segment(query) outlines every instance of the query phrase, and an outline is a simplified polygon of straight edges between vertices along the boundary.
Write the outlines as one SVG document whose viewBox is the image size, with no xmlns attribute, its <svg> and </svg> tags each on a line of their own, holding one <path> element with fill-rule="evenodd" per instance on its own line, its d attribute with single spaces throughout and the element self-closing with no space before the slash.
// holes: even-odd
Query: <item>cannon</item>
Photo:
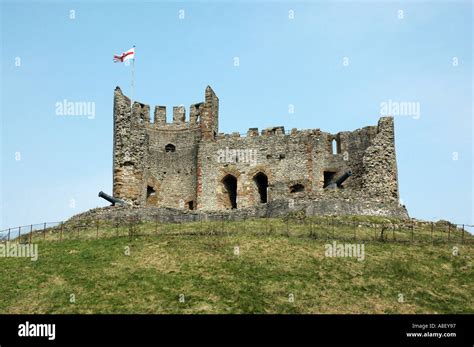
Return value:
<svg viewBox="0 0 474 347">
<path fill-rule="evenodd" d="M 112 204 L 112 206 L 118 205 L 121 206 L 126 205 L 128 204 L 124 201 L 120 199 L 114 197 L 107 194 L 102 191 L 100 191 L 98 195 L 100 197 L 108 201 Z"/>
<path fill-rule="evenodd" d="M 346 171 L 345 171 L 343 175 L 342 175 L 337 179 L 323 187 L 325 188 L 333 189 L 336 188 L 340 188 L 343 182 L 352 175 L 352 171 L 350 170 Z"/>
</svg>

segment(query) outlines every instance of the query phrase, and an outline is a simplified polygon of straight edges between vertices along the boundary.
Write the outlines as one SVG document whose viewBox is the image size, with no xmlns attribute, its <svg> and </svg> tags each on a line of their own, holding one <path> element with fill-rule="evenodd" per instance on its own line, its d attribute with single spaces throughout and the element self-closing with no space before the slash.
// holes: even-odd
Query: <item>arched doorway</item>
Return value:
<svg viewBox="0 0 474 347">
<path fill-rule="evenodd" d="M 267 203 L 267 194 L 268 182 L 268 178 L 264 173 L 260 172 L 255 175 L 253 179 L 257 187 L 261 203 Z"/>
<path fill-rule="evenodd" d="M 236 209 L 237 207 L 237 179 L 235 176 L 228 174 L 222 180 L 222 182 L 224 186 L 226 194 L 226 200 L 225 205 L 227 208 Z"/>
</svg>

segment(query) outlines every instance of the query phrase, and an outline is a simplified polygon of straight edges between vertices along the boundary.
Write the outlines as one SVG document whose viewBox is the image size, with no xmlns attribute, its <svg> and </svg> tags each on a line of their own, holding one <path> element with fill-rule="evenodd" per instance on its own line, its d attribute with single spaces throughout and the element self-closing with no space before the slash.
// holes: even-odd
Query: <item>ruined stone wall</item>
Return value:
<svg viewBox="0 0 474 347">
<path fill-rule="evenodd" d="M 238 134 L 219 134 L 214 141 L 202 141 L 199 146 L 199 161 L 203 172 L 202 191 L 198 198 L 198 208 L 209 210 L 220 210 L 229 208 L 224 180 L 229 174 L 237 178 L 237 208 L 244 208 L 260 205 L 260 195 L 254 177 L 262 172 L 268 179 L 267 201 L 312 198 L 310 199 L 331 200 L 335 199 L 348 200 L 355 197 L 366 197 L 370 199 L 371 195 L 361 191 L 365 183 L 365 167 L 363 163 L 365 152 L 371 145 L 377 133 L 377 127 L 368 127 L 351 132 L 342 132 L 334 135 L 318 130 L 293 130 L 286 135 L 283 127 L 264 129 L 260 135 L 257 128 L 250 129 L 246 136 L 242 137 Z M 325 174 L 332 173 L 336 179 L 350 169 L 354 175 L 347 179 L 340 189 L 325 189 Z M 338 150 L 333 153 L 333 139 Z M 298 185 L 300 190 L 293 189 Z"/>
<path fill-rule="evenodd" d="M 263 205 L 247 208 L 218 211 L 190 211 L 186 209 L 179 209 L 149 206 L 120 206 L 96 208 L 74 216 L 67 222 L 73 222 L 83 220 L 103 220 L 113 222 L 120 220 L 123 223 L 131 218 L 135 218 L 141 221 L 150 221 L 162 223 L 183 223 L 203 220 L 204 221 L 241 220 L 252 218 L 274 218 L 283 217 L 298 211 L 304 211 L 304 215 L 308 217 L 319 216 L 376 215 L 403 219 L 408 219 L 408 215 L 405 208 L 396 205 L 379 203 L 369 204 L 362 200 L 358 199 L 349 203 L 350 202 L 335 200 L 316 201 L 308 200 L 298 200 L 291 208 L 286 201 L 276 200 Z"/>
<path fill-rule="evenodd" d="M 202 118 L 200 124 L 202 135 L 204 139 L 209 140 L 214 139 L 217 134 L 218 130 L 218 118 L 219 104 L 219 100 L 217 96 L 210 86 L 207 86 L 205 93 L 205 99 L 204 104 L 202 108 Z"/>
<path fill-rule="evenodd" d="M 173 208 L 190 210 L 221 211 L 233 209 L 258 208 L 274 202 L 293 204 L 305 201 L 318 211 L 317 203 L 321 204 L 321 211 L 344 206 L 342 210 L 364 214 L 368 211 L 385 215 L 390 210 L 400 216 L 393 124 L 393 118 L 381 118 L 377 126 L 368 126 L 351 132 L 347 131 L 331 134 L 318 129 L 285 131 L 283 127 L 266 128 L 260 132 L 255 128 L 251 128 L 246 135 L 218 133 L 218 114 L 219 100 L 211 87 L 206 87 L 204 102 L 191 105 L 187 121 L 184 106 L 174 106 L 173 111 L 173 123 L 166 123 L 166 107 L 156 105 L 152 121 L 149 106 L 135 102 L 131 113 L 129 99 L 122 94 L 118 87 L 115 92 L 114 108 L 114 195 L 138 205 Z M 324 187 L 350 169 L 353 174 L 339 187 L 333 190 Z"/>
<path fill-rule="evenodd" d="M 363 170 L 362 179 L 362 190 L 367 193 L 370 197 L 379 201 L 399 202 L 398 176 L 395 149 L 394 124 L 392 117 L 384 117 L 379 119 L 377 132 L 371 144 L 365 152 L 362 161 Z"/>
<path fill-rule="evenodd" d="M 241 138 L 238 134 L 230 135 L 219 134 L 215 141 L 203 141 L 199 148 L 199 159 L 203 173 L 202 186 L 202 191 L 198 199 L 198 207 L 207 210 L 219 210 L 228 208 L 227 193 L 222 181 L 228 174 L 237 178 L 237 208 L 244 208 L 260 204 L 260 198 L 254 178 L 259 173 L 266 175 L 268 182 L 268 191 L 267 196 L 268 202 L 285 196 L 288 189 L 287 185 L 293 183 L 301 183 L 310 190 L 310 183 L 313 179 L 308 168 L 308 160 L 312 154 L 306 150 L 314 145 L 315 138 L 314 133 L 310 131 L 288 136 L 284 134 L 283 129 L 273 132 L 268 132 L 263 135 L 255 135 L 250 132 L 248 136 Z"/>
<path fill-rule="evenodd" d="M 149 106 L 138 103 L 134 103 L 132 111 L 130 99 L 123 95 L 120 88 L 116 87 L 114 94 L 114 139 L 113 162 L 113 196 L 137 203 L 143 201 L 144 193 L 144 183 L 146 163 L 144 159 L 148 150 L 149 140 L 146 130 L 145 124 L 149 122 Z"/>
</svg>

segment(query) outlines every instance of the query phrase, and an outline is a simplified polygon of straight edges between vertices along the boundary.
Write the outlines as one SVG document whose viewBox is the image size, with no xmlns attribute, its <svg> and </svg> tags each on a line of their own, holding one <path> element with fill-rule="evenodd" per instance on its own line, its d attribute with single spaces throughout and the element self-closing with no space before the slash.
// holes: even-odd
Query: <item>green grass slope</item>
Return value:
<svg viewBox="0 0 474 347">
<path fill-rule="evenodd" d="M 60 242 L 51 231 L 43 241 L 43 235 L 34 235 L 32 242 L 38 245 L 39 256 L 37 262 L 24 258 L 0 258 L 0 313 L 452 313 L 474 313 L 474 273 L 472 268 L 474 256 L 474 245 L 455 241 L 450 243 L 418 243 L 347 240 L 335 240 L 339 243 L 364 243 L 365 256 L 363 261 L 348 257 L 325 257 L 325 245 L 333 241 L 332 235 L 345 232 L 336 226 L 324 231 L 314 227 L 315 238 L 304 232 L 298 233 L 297 227 L 289 227 L 290 233 L 269 228 L 266 221 L 254 221 L 244 228 L 236 222 L 227 224 L 228 231 L 223 233 L 194 233 L 176 231 L 174 226 L 161 226 L 157 234 L 153 223 L 142 226 L 151 232 L 142 236 L 127 236 L 127 228 L 100 230 L 99 238 L 94 228 L 75 239 L 73 233 L 66 233 Z M 359 235 L 372 235 L 372 231 L 360 227 Z M 397 234 L 388 232 L 387 237 L 397 239 Z M 188 226 L 188 232 L 197 226 Z M 347 236 L 353 235 L 348 228 Z"/>
</svg>

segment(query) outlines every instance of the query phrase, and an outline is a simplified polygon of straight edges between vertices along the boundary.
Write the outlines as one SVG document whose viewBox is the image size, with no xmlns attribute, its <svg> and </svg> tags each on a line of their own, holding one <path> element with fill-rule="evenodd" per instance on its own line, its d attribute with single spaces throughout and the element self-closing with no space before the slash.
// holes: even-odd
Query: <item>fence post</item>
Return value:
<svg viewBox="0 0 474 347">
<path fill-rule="evenodd" d="M 119 225 L 119 222 L 117 218 L 116 223 L 116 237 L 120 236 L 119 235 L 118 229 Z"/>
<path fill-rule="evenodd" d="M 19 226 L 19 233 L 17 243 L 20 243 L 21 235 L 21 226 Z"/>
<path fill-rule="evenodd" d="M 332 237 L 334 240 L 335 232 L 335 219 L 336 218 L 332 217 Z"/>
<path fill-rule="evenodd" d="M 464 244 L 464 240 L 465 226 L 466 225 L 462 224 L 462 239 L 461 243 Z"/>
<path fill-rule="evenodd" d="M 63 231 L 64 224 L 63 226 L 63 224 L 65 223 L 61 222 L 60 235 L 60 241 L 62 241 Z"/>
<path fill-rule="evenodd" d="M 155 215 L 155 233 L 157 236 L 158 232 L 158 215 Z"/>
<path fill-rule="evenodd" d="M 224 233 L 225 229 L 224 220 L 224 216 L 222 213 L 221 218 L 221 225 L 222 231 L 220 232 Z"/>
<path fill-rule="evenodd" d="M 287 218 L 286 221 L 286 233 L 288 237 L 289 235 L 289 219 L 291 218 Z"/>
<path fill-rule="evenodd" d="M 377 232 L 377 225 L 378 224 L 374 223 L 374 240 L 378 239 L 377 238 L 377 234 L 376 236 Z"/>
<path fill-rule="evenodd" d="M 8 241 L 10 241 L 10 230 L 11 230 L 9 227 L 8 232 Z"/>
<path fill-rule="evenodd" d="M 413 244 L 414 240 L 414 221 L 412 218 L 411 229 L 411 241 Z"/>
<path fill-rule="evenodd" d="M 32 240 L 32 236 L 33 230 L 32 225 L 30 225 L 30 230 L 29 239 L 29 243 L 30 245 Z"/>
<path fill-rule="evenodd" d="M 324 218 L 320 223 L 323 228 L 323 229 L 320 230 L 324 230 L 325 238 L 326 241 L 329 240 L 329 236 L 330 230 L 329 231 L 330 225 L 330 219 L 328 219 Z"/>
<path fill-rule="evenodd" d="M 200 233 L 201 235 L 203 231 L 202 230 L 202 211 L 199 215 L 200 227 Z"/>
<path fill-rule="evenodd" d="M 434 224 L 435 223 L 431 222 L 431 241 L 433 244 L 433 234 Z"/>
<path fill-rule="evenodd" d="M 450 240 L 450 234 L 451 226 L 450 228 L 451 225 L 448 221 L 448 243 Z"/>
<path fill-rule="evenodd" d="M 46 235 L 46 221 L 43 226 L 43 238 L 45 241 Z"/>
</svg>

